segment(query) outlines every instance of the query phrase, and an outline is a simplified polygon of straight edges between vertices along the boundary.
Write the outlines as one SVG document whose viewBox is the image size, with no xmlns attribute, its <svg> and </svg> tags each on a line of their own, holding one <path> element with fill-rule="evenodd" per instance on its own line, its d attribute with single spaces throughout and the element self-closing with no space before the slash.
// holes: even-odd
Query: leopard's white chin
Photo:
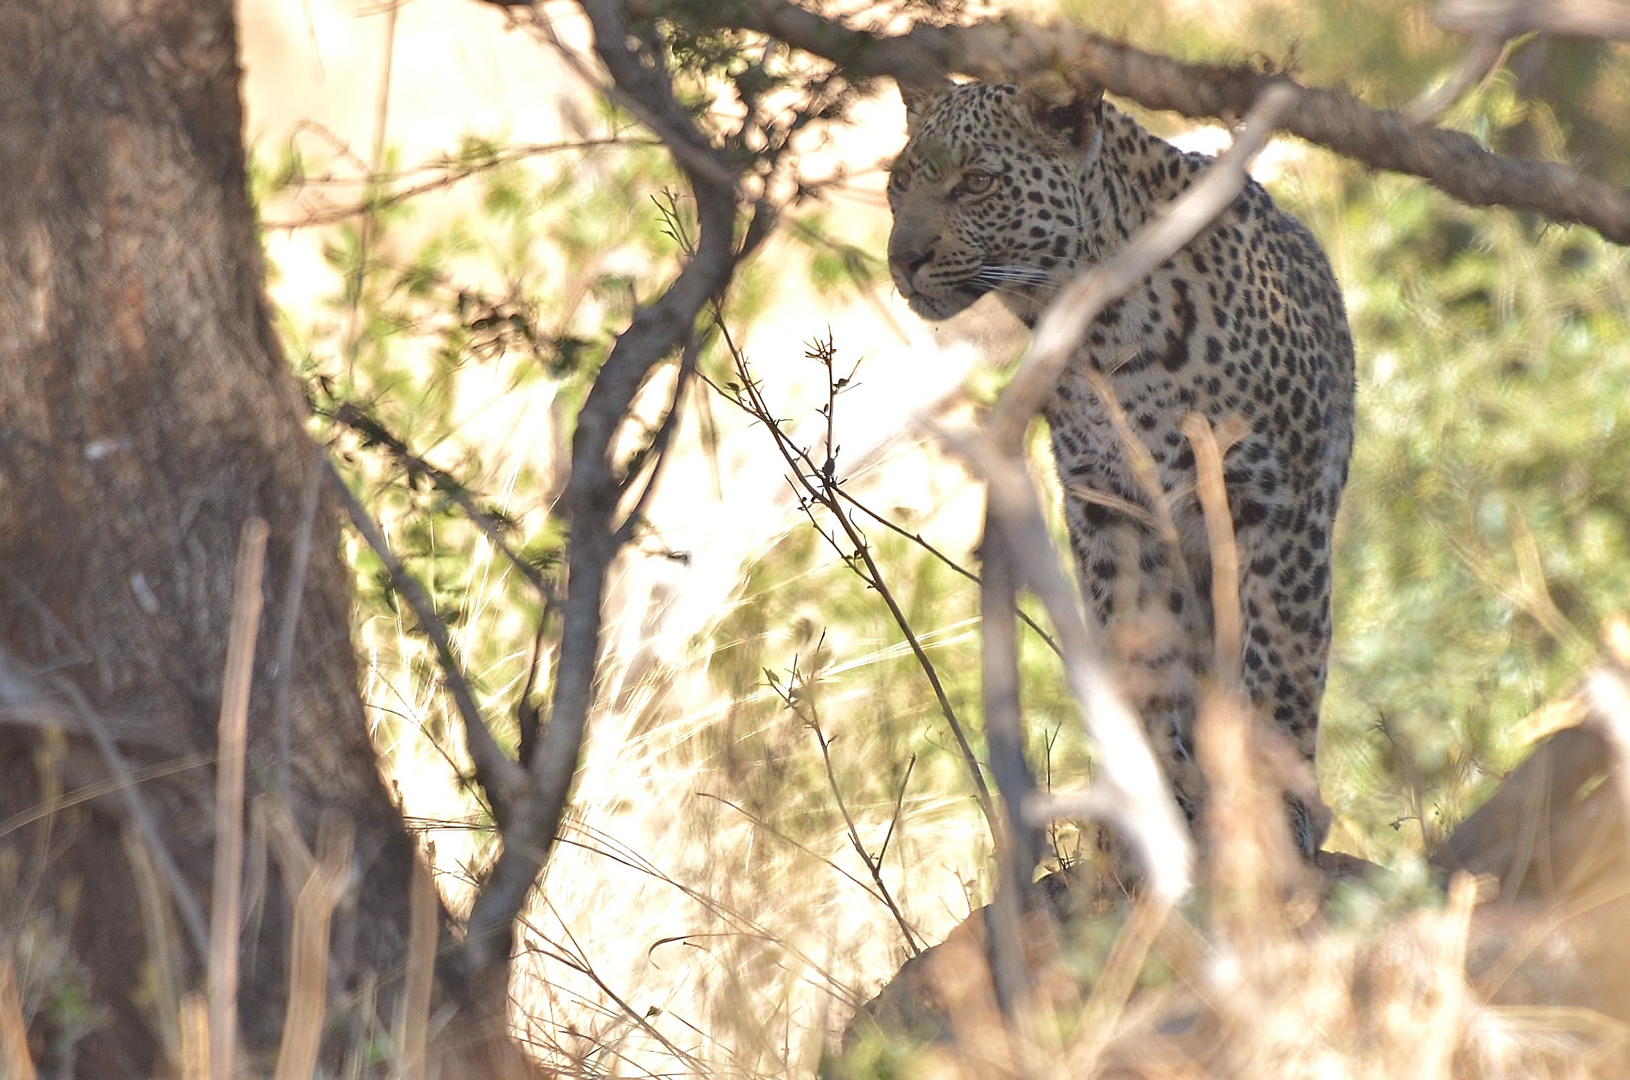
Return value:
<svg viewBox="0 0 1630 1080">
<path fill-rule="evenodd" d="M 989 290 L 971 281 L 942 295 L 929 295 L 919 291 L 906 298 L 909 309 L 918 316 L 931 321 L 943 321 L 960 313 L 968 308 Z"/>
</svg>

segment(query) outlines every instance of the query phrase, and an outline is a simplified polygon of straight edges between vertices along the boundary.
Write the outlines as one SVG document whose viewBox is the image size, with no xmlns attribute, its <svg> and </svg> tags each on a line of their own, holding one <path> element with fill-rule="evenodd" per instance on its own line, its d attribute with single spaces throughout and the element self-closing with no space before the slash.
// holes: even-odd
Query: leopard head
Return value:
<svg viewBox="0 0 1630 1080">
<path fill-rule="evenodd" d="M 891 167 L 887 196 L 895 219 L 887 250 L 892 279 L 914 312 L 934 321 L 957 314 L 987 292 L 997 292 L 1020 316 L 1031 315 L 1095 253 L 1085 225 L 1089 208 L 1085 188 L 1101 150 L 1102 88 L 1072 85 L 1056 75 L 1046 75 L 1022 85 L 969 83 L 928 90 L 901 87 L 907 107 L 909 141 Z"/>
</svg>

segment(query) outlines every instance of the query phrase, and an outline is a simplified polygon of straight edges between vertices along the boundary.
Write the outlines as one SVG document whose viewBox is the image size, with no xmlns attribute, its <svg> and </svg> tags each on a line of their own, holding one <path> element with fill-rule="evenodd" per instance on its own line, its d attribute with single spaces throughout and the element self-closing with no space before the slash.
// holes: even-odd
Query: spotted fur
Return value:
<svg viewBox="0 0 1630 1080">
<path fill-rule="evenodd" d="M 1231 207 L 1206 231 L 1093 323 L 1047 410 L 1071 543 L 1086 594 L 1104 624 L 1145 630 L 1134 673 L 1147 721 L 1181 802 L 1192 818 L 1201 808 L 1205 789 L 1191 750 L 1198 681 L 1213 655 L 1209 552 L 1197 498 L 1193 452 L 1178 426 L 1184 413 L 1197 410 L 1217 426 L 1243 421 L 1244 436 L 1226 454 L 1225 476 L 1240 554 L 1246 692 L 1311 761 L 1330 640 L 1330 539 L 1351 450 L 1354 394 L 1353 351 L 1341 296 L 1325 256 L 1304 226 L 1276 207 L 1262 186 L 1250 181 Z M 1152 213 L 1198 178 L 1211 159 L 1175 149 L 1091 93 L 1052 77 L 1026 86 L 967 84 L 908 101 L 910 139 L 891 170 L 889 263 L 895 283 L 914 311 L 931 320 L 946 319 L 992 291 L 1028 325 L 1078 272 L 1114 254 Z M 1156 534 L 1151 504 L 1133 477 L 1121 441 L 1085 375 L 1092 369 L 1108 374 L 1132 427 L 1153 456 L 1179 532 L 1181 559 Z M 1308 854 L 1320 843 L 1328 812 L 1291 802 L 1298 842 Z"/>
</svg>

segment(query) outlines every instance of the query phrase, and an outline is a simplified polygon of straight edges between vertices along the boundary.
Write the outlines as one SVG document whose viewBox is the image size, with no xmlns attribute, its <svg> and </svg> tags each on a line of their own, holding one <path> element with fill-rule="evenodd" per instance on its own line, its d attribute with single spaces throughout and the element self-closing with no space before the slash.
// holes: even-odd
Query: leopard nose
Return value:
<svg viewBox="0 0 1630 1080">
<path fill-rule="evenodd" d="M 893 281 L 904 290 L 914 282 L 916 272 L 932 258 L 932 252 L 903 251 L 890 253 L 888 261 Z"/>
</svg>

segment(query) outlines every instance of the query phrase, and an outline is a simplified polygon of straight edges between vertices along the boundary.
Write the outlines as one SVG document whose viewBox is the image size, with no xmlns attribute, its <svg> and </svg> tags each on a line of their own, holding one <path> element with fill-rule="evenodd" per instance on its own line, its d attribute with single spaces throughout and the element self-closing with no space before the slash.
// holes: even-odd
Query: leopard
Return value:
<svg viewBox="0 0 1630 1080">
<path fill-rule="evenodd" d="M 1098 316 L 1086 330 L 1044 410 L 1079 585 L 1101 627 L 1163 627 L 1131 638 L 1128 683 L 1175 796 L 1194 828 L 1204 809 L 1206 792 L 1194 745 L 1195 716 L 1214 655 L 1210 547 L 1198 498 L 1196 456 L 1180 425 L 1190 411 L 1235 436 L 1222 463 L 1239 564 L 1240 680 L 1251 704 L 1300 754 L 1311 777 L 1332 632 L 1332 539 L 1352 449 L 1355 402 L 1354 350 L 1341 291 L 1326 254 L 1308 229 L 1250 178 L 1236 198 L 1204 231 Z M 907 143 L 889 168 L 887 188 L 893 223 L 886 252 L 890 277 L 911 311 L 933 323 L 951 319 L 989 293 L 1030 329 L 1072 279 L 1122 251 L 1136 232 L 1206 172 L 1213 159 L 1158 138 L 1086 80 L 1050 73 L 1022 83 L 973 82 L 901 87 L 907 110 Z M 1316 792 L 1289 787 L 1284 792 L 1291 836 L 1305 858 L 1314 859 L 1332 819 Z M 1128 450 L 1128 430 L 1152 457 L 1169 518 L 1163 519 Z"/>
</svg>

